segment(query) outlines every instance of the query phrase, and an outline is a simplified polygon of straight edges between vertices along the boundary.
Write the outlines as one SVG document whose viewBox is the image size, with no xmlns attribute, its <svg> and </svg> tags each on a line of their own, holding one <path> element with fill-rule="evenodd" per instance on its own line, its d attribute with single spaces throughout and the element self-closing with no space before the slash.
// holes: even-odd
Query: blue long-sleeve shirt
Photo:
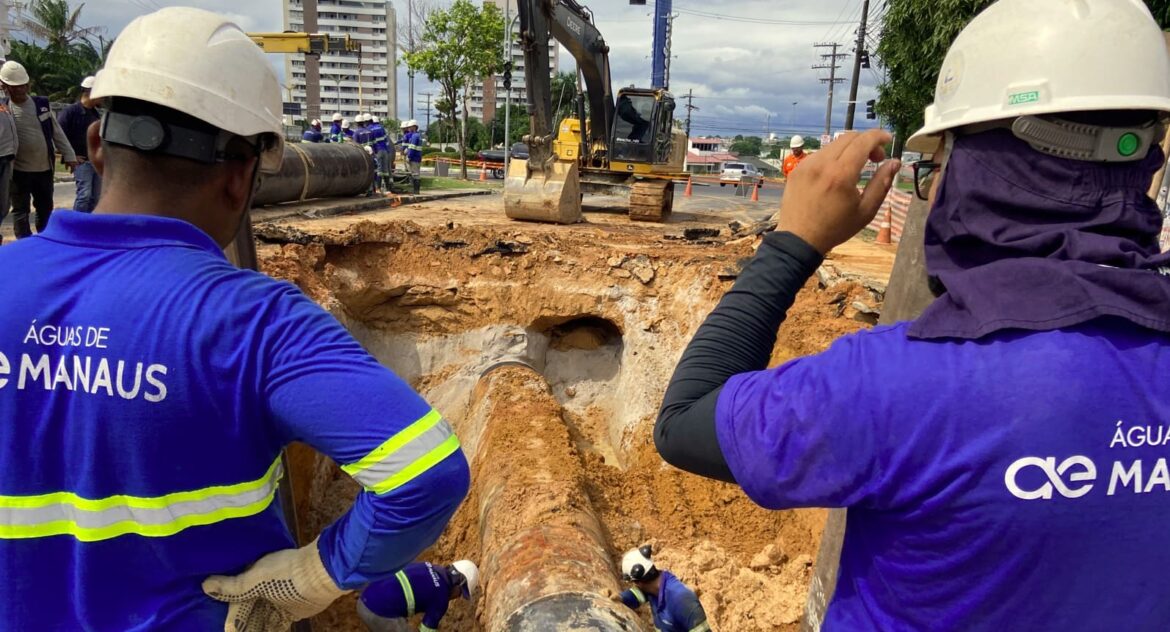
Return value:
<svg viewBox="0 0 1170 632">
<path fill-rule="evenodd" d="M 622 592 L 619 597 L 627 607 L 636 610 L 643 604 L 649 603 L 651 609 L 655 626 L 660 632 L 707 632 L 709 627 L 704 609 L 694 592 L 669 572 L 663 571 L 660 575 L 658 593 L 648 595 L 636 587 Z"/>
<path fill-rule="evenodd" d="M 346 139 L 344 134 L 341 126 L 341 122 L 335 120 L 331 125 L 329 133 L 326 139 L 326 142 L 342 142 Z"/>
<path fill-rule="evenodd" d="M 75 154 L 79 157 L 88 158 L 87 130 L 94 123 L 100 121 L 100 115 L 96 108 L 86 108 L 79 101 L 66 107 L 58 116 L 58 123 L 69 142 Z"/>
<path fill-rule="evenodd" d="M 389 151 L 390 145 L 388 134 L 384 127 L 379 123 L 370 123 L 369 128 L 371 135 L 375 152 L 384 151 Z"/>
<path fill-rule="evenodd" d="M 428 562 L 412 563 L 392 577 L 370 583 L 362 592 L 360 599 L 370 611 L 379 616 L 392 619 L 413 617 L 416 613 L 425 613 L 421 623 L 426 629 L 437 630 L 440 622 L 447 612 L 450 600 L 451 582 L 446 568 L 434 565 Z"/>
<path fill-rule="evenodd" d="M 409 162 L 421 162 L 422 158 L 422 137 L 419 132 L 415 131 L 404 134 L 400 142 L 401 147 Z"/>
<path fill-rule="evenodd" d="M 237 574 L 266 553 L 295 546 L 275 498 L 283 446 L 301 440 L 334 459 L 365 488 L 348 512 L 322 532 L 318 546 L 329 574 L 342 588 L 355 588 L 399 570 L 436 540 L 468 488 L 468 466 L 455 437 L 440 415 L 391 372 L 377 363 L 333 318 L 289 284 L 231 266 L 209 236 L 186 222 L 162 218 L 61 212 L 41 235 L 0 247 L 0 267 L 40 271 L 8 279 L 0 312 L 0 579 L 0 629 L 197 630 L 223 629 L 227 606 L 205 597 L 199 584 L 210 574 Z"/>
</svg>

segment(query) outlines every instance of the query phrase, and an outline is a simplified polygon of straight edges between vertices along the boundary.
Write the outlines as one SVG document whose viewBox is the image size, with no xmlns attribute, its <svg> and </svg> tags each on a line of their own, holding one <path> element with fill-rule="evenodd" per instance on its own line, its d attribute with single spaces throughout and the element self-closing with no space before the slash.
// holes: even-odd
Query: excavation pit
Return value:
<svg viewBox="0 0 1170 632">
<path fill-rule="evenodd" d="M 625 549 L 648 542 L 654 544 L 658 561 L 698 591 L 715 631 L 797 630 L 826 513 L 820 510 L 770 512 L 755 506 L 737 487 L 695 477 L 665 465 L 654 450 L 650 431 L 670 372 L 693 332 L 731 283 L 727 270 L 751 254 L 752 240 L 717 244 L 687 244 L 664 239 L 661 231 L 644 227 L 418 224 L 395 218 L 356 220 L 305 222 L 256 229 L 267 242 L 260 251 L 264 271 L 295 283 L 338 318 L 373 355 L 420 391 L 453 424 L 472 465 L 473 489 L 440 540 L 421 557 L 438 563 L 467 557 L 483 563 L 485 587 L 476 603 L 454 602 L 443 629 L 466 631 L 517 629 L 499 623 L 524 613 L 504 612 L 499 554 L 501 535 L 533 533 L 531 522 L 556 518 L 536 518 L 525 504 L 499 511 L 496 490 L 521 468 L 546 468 L 545 472 L 524 471 L 525 485 L 542 492 L 541 505 L 585 508 L 594 519 L 603 575 L 592 585 L 597 595 L 618 587 L 615 563 Z M 776 345 L 773 361 L 820 351 L 837 337 L 865 326 L 839 308 L 873 292 L 853 282 L 822 289 L 814 278 L 798 299 Z M 358 488 L 329 461 L 300 453 L 292 467 L 303 537 L 311 537 L 348 508 Z M 361 631 L 351 595 L 314 620 L 315 630 Z M 535 372 L 536 390 L 484 385 L 528 370 Z M 478 254 L 501 242 L 523 244 L 525 252 Z M 530 456 L 534 444 L 558 456 L 555 465 Z M 540 537 L 528 536 L 526 547 L 539 547 Z M 641 629 L 653 629 L 643 612 Z"/>
</svg>

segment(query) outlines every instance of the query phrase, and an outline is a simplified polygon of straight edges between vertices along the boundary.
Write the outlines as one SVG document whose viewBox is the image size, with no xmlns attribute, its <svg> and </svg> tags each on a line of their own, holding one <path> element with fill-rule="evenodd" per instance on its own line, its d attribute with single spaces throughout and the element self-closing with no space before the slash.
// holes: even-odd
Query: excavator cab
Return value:
<svg viewBox="0 0 1170 632">
<path fill-rule="evenodd" d="M 641 173 L 650 172 L 651 165 L 668 163 L 670 159 L 673 140 L 672 132 L 675 106 L 674 98 L 666 90 L 627 88 L 619 91 L 616 104 L 612 134 L 610 138 L 610 166 L 611 170 Z"/>
</svg>

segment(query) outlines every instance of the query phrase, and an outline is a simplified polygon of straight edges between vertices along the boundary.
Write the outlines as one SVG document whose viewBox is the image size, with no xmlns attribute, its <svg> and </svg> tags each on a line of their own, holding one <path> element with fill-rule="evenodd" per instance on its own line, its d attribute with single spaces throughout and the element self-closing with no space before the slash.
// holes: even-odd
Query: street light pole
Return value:
<svg viewBox="0 0 1170 632">
<path fill-rule="evenodd" d="M 505 87 L 506 96 L 505 100 L 504 161 L 504 172 L 506 178 L 510 165 L 510 151 L 511 147 L 510 138 L 510 121 L 511 89 L 510 84 Z M 507 27 L 505 35 L 505 49 L 504 53 L 506 62 L 510 62 L 512 58 L 512 36 L 513 26 L 520 16 L 518 15 L 514 18 L 510 18 L 510 0 L 506 1 L 506 21 Z"/>
</svg>

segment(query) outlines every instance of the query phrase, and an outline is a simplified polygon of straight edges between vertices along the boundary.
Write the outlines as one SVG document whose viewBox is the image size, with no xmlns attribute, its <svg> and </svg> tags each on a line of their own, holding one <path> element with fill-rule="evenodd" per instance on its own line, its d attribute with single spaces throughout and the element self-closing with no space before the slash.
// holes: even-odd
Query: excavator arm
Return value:
<svg viewBox="0 0 1170 632">
<path fill-rule="evenodd" d="M 590 106 L 589 144 L 595 152 L 603 155 L 614 116 L 614 100 L 611 84 L 608 54 L 609 48 L 593 21 L 592 12 L 574 0 L 520 0 L 518 4 L 521 30 L 520 36 L 525 58 L 525 73 L 530 119 L 530 164 L 539 169 L 553 160 L 552 139 L 557 134 L 554 128 L 549 59 L 549 39 L 550 35 L 573 55 L 585 84 L 585 90 Z"/>
<path fill-rule="evenodd" d="M 347 36 L 332 36 L 325 34 L 314 34 L 290 32 L 281 33 L 248 33 L 249 37 L 267 53 L 301 53 L 313 55 L 344 51 L 361 53 L 361 43 Z"/>
</svg>

